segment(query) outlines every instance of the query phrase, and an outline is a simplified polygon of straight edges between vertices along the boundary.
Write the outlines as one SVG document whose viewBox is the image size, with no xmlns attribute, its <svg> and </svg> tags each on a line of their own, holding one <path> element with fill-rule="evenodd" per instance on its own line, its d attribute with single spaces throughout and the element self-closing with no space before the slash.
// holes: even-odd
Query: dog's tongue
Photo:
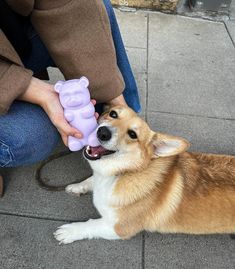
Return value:
<svg viewBox="0 0 235 269">
<path fill-rule="evenodd" d="M 115 151 L 108 150 L 101 146 L 101 145 L 99 146 L 94 147 L 88 146 L 84 149 L 84 151 L 85 157 L 90 160 L 97 160 L 101 158 L 101 157 L 105 155 L 109 155 L 113 153 L 115 153 Z"/>
<path fill-rule="evenodd" d="M 101 146 L 97 146 L 95 147 L 89 147 L 89 149 L 91 153 L 92 157 L 93 156 L 99 155 L 99 156 L 106 152 L 107 150 Z"/>
</svg>

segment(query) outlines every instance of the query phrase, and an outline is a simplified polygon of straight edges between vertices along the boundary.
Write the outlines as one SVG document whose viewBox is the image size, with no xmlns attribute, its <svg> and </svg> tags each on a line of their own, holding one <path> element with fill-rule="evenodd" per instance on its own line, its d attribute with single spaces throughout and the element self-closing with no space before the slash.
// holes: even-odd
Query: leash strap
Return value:
<svg viewBox="0 0 235 269">
<path fill-rule="evenodd" d="M 37 182 L 40 187 L 49 191 L 64 191 L 66 186 L 69 184 L 63 185 L 59 185 L 59 186 L 48 184 L 49 180 L 48 178 L 42 178 L 42 176 L 41 176 L 43 168 L 50 162 L 68 155 L 72 153 L 74 153 L 70 151 L 62 151 L 64 152 L 57 153 L 49 157 L 45 160 L 41 162 L 40 163 L 35 172 L 35 178 Z M 76 183 L 79 181 L 77 180 L 76 181 L 69 183 L 71 184 Z M 81 180 L 84 180 L 88 177 L 85 178 Z"/>
</svg>

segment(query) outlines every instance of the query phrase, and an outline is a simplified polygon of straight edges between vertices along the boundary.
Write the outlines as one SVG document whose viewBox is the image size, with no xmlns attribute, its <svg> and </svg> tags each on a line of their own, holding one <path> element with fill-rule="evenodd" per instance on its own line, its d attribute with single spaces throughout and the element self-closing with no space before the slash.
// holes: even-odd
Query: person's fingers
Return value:
<svg viewBox="0 0 235 269">
<path fill-rule="evenodd" d="M 78 130 L 70 125 L 70 124 L 66 122 L 68 121 L 63 120 L 63 121 L 58 122 L 57 127 L 61 133 L 62 133 L 68 136 L 73 136 L 77 138 L 82 138 L 82 133 Z"/>
<path fill-rule="evenodd" d="M 49 117 L 52 122 L 58 130 L 61 135 L 63 142 L 67 145 L 68 136 L 73 136 L 79 139 L 83 137 L 83 134 L 78 130 L 70 125 L 66 120 L 64 116 L 63 109 L 60 103 L 58 96 L 54 91 L 52 96 L 50 92 L 49 91 L 49 96 L 47 99 L 47 101 L 43 107 L 43 108 Z"/>
<path fill-rule="evenodd" d="M 98 119 L 99 117 L 99 115 L 96 111 L 95 113 L 95 118 Z"/>
<path fill-rule="evenodd" d="M 95 99 L 91 99 L 92 104 L 95 106 L 97 102 L 96 101 Z M 96 111 L 95 114 L 95 118 L 98 119 L 99 115 Z"/>
<path fill-rule="evenodd" d="M 95 99 L 91 99 L 92 104 L 95 106 L 96 104 L 96 100 Z"/>
<path fill-rule="evenodd" d="M 68 136 L 64 134 L 61 134 L 61 137 L 63 142 L 67 147 L 68 145 Z"/>
</svg>

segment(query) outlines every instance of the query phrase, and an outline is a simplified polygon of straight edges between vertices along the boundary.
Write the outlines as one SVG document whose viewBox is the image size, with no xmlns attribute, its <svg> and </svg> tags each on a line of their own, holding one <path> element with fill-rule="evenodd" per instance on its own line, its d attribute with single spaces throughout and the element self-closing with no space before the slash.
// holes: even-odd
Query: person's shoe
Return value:
<svg viewBox="0 0 235 269">
<path fill-rule="evenodd" d="M 0 198 L 3 197 L 3 187 L 4 189 L 3 182 L 3 178 L 0 174 Z"/>
</svg>

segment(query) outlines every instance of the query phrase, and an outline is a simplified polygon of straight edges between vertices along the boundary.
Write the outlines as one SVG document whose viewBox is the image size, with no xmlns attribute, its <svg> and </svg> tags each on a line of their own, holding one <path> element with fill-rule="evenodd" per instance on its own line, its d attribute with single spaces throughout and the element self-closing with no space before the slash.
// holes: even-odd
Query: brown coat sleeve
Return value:
<svg viewBox="0 0 235 269">
<path fill-rule="evenodd" d="M 32 72 L 24 68 L 22 63 L 20 59 L 14 49 L 9 42 L 2 31 L 0 29 L 0 115 L 6 112 L 13 101 L 19 96 L 24 93 L 28 86 L 30 82 L 32 76 Z"/>
<path fill-rule="evenodd" d="M 8 5 L 15 11 L 20 14 L 24 16 L 28 16 L 32 11 L 34 6 L 34 0 L 5 0 Z"/>
<path fill-rule="evenodd" d="M 99 102 L 103 102 L 108 101 L 120 95 L 124 89 L 124 82 L 116 61 L 116 55 L 111 33 L 110 24 L 103 1 L 99 0 L 35 0 L 35 4 L 34 9 L 31 14 L 31 18 L 33 25 L 47 47 L 54 61 L 64 75 L 66 79 L 78 78 L 83 75 L 89 78 L 90 84 L 91 96 Z"/>
</svg>

